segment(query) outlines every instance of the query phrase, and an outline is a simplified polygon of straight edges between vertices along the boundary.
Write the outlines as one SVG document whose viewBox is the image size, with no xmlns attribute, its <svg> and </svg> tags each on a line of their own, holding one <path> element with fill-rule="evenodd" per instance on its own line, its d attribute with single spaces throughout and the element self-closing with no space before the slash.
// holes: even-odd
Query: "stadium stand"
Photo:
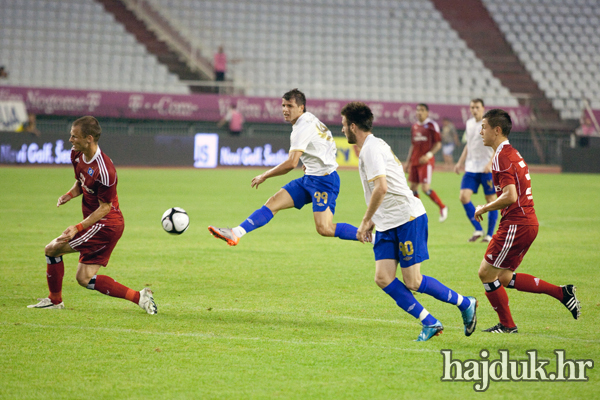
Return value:
<svg viewBox="0 0 600 400">
<path fill-rule="evenodd" d="M 10 85 L 105 90 L 115 90 L 188 94 L 190 88 L 179 83 L 178 77 L 171 73 L 130 34 L 125 29 L 123 25 L 115 21 L 113 16 L 105 11 L 101 4 L 93 0 L 18 0 L 0 0 L 0 59 L 10 72 L 10 79 L 2 83 Z"/>
<path fill-rule="evenodd" d="M 159 0 L 151 2 L 169 19 L 181 24 L 207 48 L 215 49 L 222 44 L 230 58 L 239 59 L 243 62 L 229 68 L 229 73 L 237 80 L 246 83 L 246 95 L 277 96 L 291 87 L 302 87 L 310 98 L 328 98 L 449 103 L 466 103 L 473 95 L 482 96 L 499 105 L 517 105 L 517 100 L 500 83 L 465 44 L 428 0 L 395 1 L 337 0 L 313 0 L 300 2 L 223 0 L 194 1 L 190 0 Z"/>
<path fill-rule="evenodd" d="M 582 107 L 582 98 L 588 98 L 596 107 L 600 102 L 600 8 L 597 0 L 512 0 L 506 1 L 482 0 L 490 13 L 525 67 L 564 119 L 580 118 Z"/>
</svg>

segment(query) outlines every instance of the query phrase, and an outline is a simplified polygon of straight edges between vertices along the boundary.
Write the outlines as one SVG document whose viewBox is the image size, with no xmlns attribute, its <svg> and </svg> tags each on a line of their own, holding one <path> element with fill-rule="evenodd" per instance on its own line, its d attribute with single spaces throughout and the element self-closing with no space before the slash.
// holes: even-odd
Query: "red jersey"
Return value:
<svg viewBox="0 0 600 400">
<path fill-rule="evenodd" d="M 441 141 L 440 129 L 437 123 L 429 118 L 428 118 L 422 123 L 414 123 L 411 128 L 411 136 L 412 152 L 410 162 L 411 165 L 415 166 L 419 165 L 419 158 L 431 150 L 434 144 Z M 436 162 L 432 157 L 428 163 L 432 165 Z"/>
<path fill-rule="evenodd" d="M 501 212 L 503 221 L 518 225 L 539 225 L 535 214 L 534 205 L 532 194 L 531 180 L 527 164 L 517 150 L 511 146 L 507 140 L 500 144 L 494 156 L 492 166 L 492 176 L 498 198 L 502 193 L 502 189 L 506 186 L 511 184 L 515 185 L 518 197 L 516 202 L 505 208 Z"/>
<path fill-rule="evenodd" d="M 86 218 L 99 207 L 99 200 L 105 203 L 112 203 L 111 211 L 100 221 L 115 221 L 123 219 L 119 206 L 117 192 L 117 175 L 116 170 L 111 159 L 98 148 L 91 161 L 85 161 L 82 152 L 71 150 L 71 160 L 74 167 L 75 177 L 83 193 L 82 208 L 84 218 Z"/>
</svg>

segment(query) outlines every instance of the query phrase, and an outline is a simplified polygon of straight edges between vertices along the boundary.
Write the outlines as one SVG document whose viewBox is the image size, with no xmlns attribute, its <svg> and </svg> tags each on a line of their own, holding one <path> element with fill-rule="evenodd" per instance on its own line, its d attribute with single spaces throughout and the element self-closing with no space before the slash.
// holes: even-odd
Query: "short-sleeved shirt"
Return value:
<svg viewBox="0 0 600 400">
<path fill-rule="evenodd" d="M 382 232 L 397 227 L 417 218 L 425 213 L 425 209 L 421 201 L 414 196 L 407 183 L 402 165 L 387 143 L 371 134 L 366 139 L 359 154 L 359 171 L 364 191 L 365 200 L 368 205 L 372 196 L 375 179 L 382 177 L 386 178 L 388 190 L 382 203 L 375 213 L 372 218 L 378 232 Z"/>
<path fill-rule="evenodd" d="M 306 168 L 305 174 L 321 176 L 329 174 L 336 170 L 338 166 L 336 159 L 337 148 L 330 130 L 315 116 L 309 112 L 304 112 L 294 124 L 290 139 L 290 152 L 295 151 L 302 151 L 300 159 Z"/>
<path fill-rule="evenodd" d="M 75 177 L 83 193 L 82 210 L 85 219 L 99 207 L 99 200 L 105 203 L 112 203 L 111 210 L 101 221 L 114 222 L 123 220 L 119 205 L 117 193 L 117 175 L 116 170 L 111 159 L 98 148 L 91 160 L 85 161 L 83 153 L 71 150 L 71 160 L 74 167 Z"/>
<path fill-rule="evenodd" d="M 527 165 L 518 151 L 510 145 L 507 139 L 499 145 L 495 153 L 492 165 L 492 173 L 496 194 L 500 196 L 504 187 L 511 184 L 515 185 L 517 193 L 517 201 L 501 211 L 502 217 L 501 222 L 509 222 L 514 225 L 538 225 L 538 221 L 535 212 L 531 184 L 531 179 Z"/>
<path fill-rule="evenodd" d="M 419 158 L 421 157 L 431 150 L 434 144 L 441 141 L 440 129 L 437 123 L 429 118 L 422 122 L 424 123 L 415 122 L 411 128 L 411 136 L 412 152 L 410 162 L 411 165 L 417 165 L 419 162 Z M 436 160 L 432 157 L 428 163 L 433 165 Z"/>
<path fill-rule="evenodd" d="M 477 122 L 474 117 L 470 119 L 468 121 L 467 119 L 465 132 L 467 143 L 467 155 L 465 163 L 465 172 L 479 173 L 483 173 L 493 154 L 493 149 L 484 145 L 480 134 L 483 120 Z"/>
</svg>

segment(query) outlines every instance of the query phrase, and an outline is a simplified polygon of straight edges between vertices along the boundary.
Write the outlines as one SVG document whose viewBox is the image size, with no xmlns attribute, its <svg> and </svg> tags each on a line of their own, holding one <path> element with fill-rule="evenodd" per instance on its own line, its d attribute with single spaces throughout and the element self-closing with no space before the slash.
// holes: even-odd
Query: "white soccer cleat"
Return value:
<svg viewBox="0 0 600 400">
<path fill-rule="evenodd" d="M 440 213 L 439 222 L 443 222 L 447 219 L 448 215 L 448 207 L 446 206 L 440 210 Z"/>
<path fill-rule="evenodd" d="M 153 298 L 153 294 L 151 290 L 147 288 L 145 288 L 140 291 L 140 297 L 138 305 L 149 314 L 153 315 L 157 313 L 157 307 L 155 303 Z"/>
<path fill-rule="evenodd" d="M 490 235 L 486 235 L 482 240 L 482 242 L 488 243 L 491 242 L 492 238 L 492 236 Z"/>
<path fill-rule="evenodd" d="M 39 302 L 37 304 L 29 305 L 28 304 L 27 308 L 31 308 L 52 309 L 65 309 L 64 302 L 62 302 L 58 304 L 53 304 L 50 298 L 38 298 Z"/>
</svg>

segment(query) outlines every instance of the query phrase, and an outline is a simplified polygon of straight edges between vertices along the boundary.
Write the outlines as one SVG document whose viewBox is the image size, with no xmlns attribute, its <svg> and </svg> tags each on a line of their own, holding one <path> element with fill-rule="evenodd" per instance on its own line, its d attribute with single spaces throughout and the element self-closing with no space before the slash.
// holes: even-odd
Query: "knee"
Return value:
<svg viewBox="0 0 600 400">
<path fill-rule="evenodd" d="M 488 283 L 494 280 L 493 277 L 490 276 L 489 272 L 486 268 L 480 267 L 479 272 L 478 270 L 478 275 L 482 283 Z"/>
<path fill-rule="evenodd" d="M 59 256 L 59 252 L 58 254 L 56 247 L 54 245 L 55 242 L 53 241 L 45 246 L 45 255 L 51 257 L 55 257 Z"/>
<path fill-rule="evenodd" d="M 334 237 L 335 235 L 335 229 L 331 223 L 330 225 L 324 224 L 316 224 L 316 229 L 318 233 L 322 236 L 327 237 Z"/>
<path fill-rule="evenodd" d="M 76 275 L 76 279 L 79 285 L 85 288 L 86 288 L 90 281 L 92 277 L 88 276 L 84 271 L 79 270 Z"/>
<path fill-rule="evenodd" d="M 393 278 L 391 278 L 385 275 L 380 274 L 376 274 L 374 280 L 377 286 L 382 289 L 388 286 L 393 280 Z"/>
<path fill-rule="evenodd" d="M 460 202 L 463 204 L 468 204 L 470 201 L 470 196 L 469 196 L 466 194 L 461 192 L 459 198 Z"/>
</svg>

